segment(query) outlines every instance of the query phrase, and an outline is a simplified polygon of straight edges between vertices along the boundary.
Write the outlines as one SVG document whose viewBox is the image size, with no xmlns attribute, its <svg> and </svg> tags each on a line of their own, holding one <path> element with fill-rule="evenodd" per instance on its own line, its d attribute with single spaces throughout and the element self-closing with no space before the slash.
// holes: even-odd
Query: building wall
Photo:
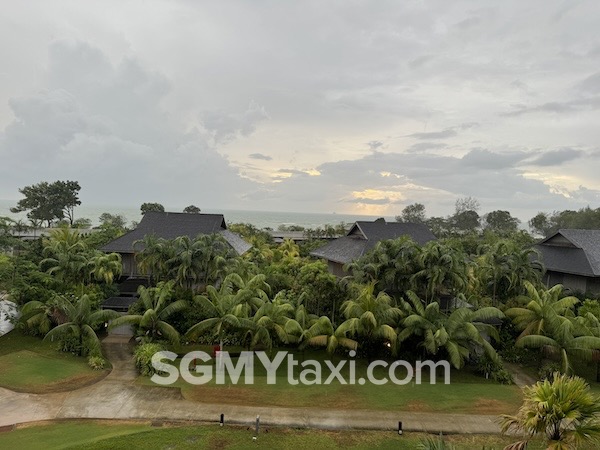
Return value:
<svg viewBox="0 0 600 450">
<path fill-rule="evenodd" d="M 565 289 L 568 289 L 573 292 L 588 293 L 600 294 L 600 277 L 586 277 L 578 275 L 566 274 L 558 272 L 548 271 L 545 276 L 544 282 L 549 288 L 558 284 L 563 284 Z"/>
<path fill-rule="evenodd" d="M 563 286 L 568 289 L 574 292 L 578 292 L 585 293 L 587 290 L 587 282 L 589 278 L 577 275 L 565 274 L 563 280 Z"/>
<path fill-rule="evenodd" d="M 123 267 L 123 276 L 137 276 L 141 275 L 135 260 L 134 254 L 121 254 Z"/>
<path fill-rule="evenodd" d="M 329 272 L 336 276 L 341 278 L 346 276 L 349 274 L 343 270 L 343 264 L 331 261 L 328 261 L 328 268 Z"/>
</svg>

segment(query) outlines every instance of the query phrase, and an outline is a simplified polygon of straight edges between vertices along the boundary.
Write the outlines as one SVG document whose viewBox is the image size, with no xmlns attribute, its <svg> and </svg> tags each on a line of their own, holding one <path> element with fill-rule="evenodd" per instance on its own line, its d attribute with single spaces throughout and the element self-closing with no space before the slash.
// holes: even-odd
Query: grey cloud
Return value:
<svg viewBox="0 0 600 450">
<path fill-rule="evenodd" d="M 239 136 L 247 136 L 251 134 L 255 131 L 257 124 L 269 117 L 264 108 L 253 101 L 249 106 L 247 110 L 242 113 L 229 113 L 221 111 L 207 111 L 202 115 L 201 120 L 204 127 L 213 134 L 216 143 L 220 144 L 229 142 L 235 139 Z"/>
<path fill-rule="evenodd" d="M 428 132 L 414 133 L 407 136 L 413 138 L 426 140 L 431 139 L 445 139 L 451 137 L 453 137 L 457 135 L 456 131 L 452 129 L 446 129 L 446 130 L 435 132 Z"/>
<path fill-rule="evenodd" d="M 530 164 L 541 166 L 548 166 L 559 165 L 565 162 L 573 160 L 580 157 L 585 153 L 581 150 L 569 148 L 561 148 L 561 149 L 545 151 L 543 154 L 531 161 Z"/>
<path fill-rule="evenodd" d="M 434 150 L 441 149 L 447 147 L 447 144 L 443 143 L 429 142 L 418 142 L 408 147 L 407 151 L 410 152 L 421 152 L 429 150 Z"/>
<path fill-rule="evenodd" d="M 385 205 L 390 203 L 390 199 L 386 197 L 384 198 L 380 198 L 374 199 L 370 198 L 356 197 L 357 198 L 353 198 L 344 200 L 345 202 L 354 203 L 359 203 L 375 205 Z"/>
<path fill-rule="evenodd" d="M 257 160 L 271 161 L 273 158 L 270 156 L 259 153 L 253 153 L 249 155 L 248 154 L 249 158 Z"/>
<path fill-rule="evenodd" d="M 383 146 L 383 142 L 376 140 L 374 140 L 367 143 L 367 144 L 372 151 L 374 151 Z"/>
<path fill-rule="evenodd" d="M 579 89 L 585 92 L 596 94 L 600 93 L 600 72 L 591 75 L 582 81 L 578 86 Z"/>
<path fill-rule="evenodd" d="M 481 169 L 494 170 L 502 169 L 515 166 L 519 162 L 528 157 L 529 155 L 523 152 L 509 152 L 499 153 L 493 152 L 487 149 L 473 149 L 462 157 L 462 162 L 465 166 L 477 168 Z"/>
<path fill-rule="evenodd" d="M 170 122 L 160 104 L 168 90 L 162 76 L 146 70 L 139 63 L 129 59 L 113 65 L 97 50 L 87 44 L 60 41 L 51 44 L 47 78 L 52 89 L 12 99 L 10 105 L 15 118 L 0 134 L 0 156 L 3 160 L 0 170 L 0 188 L 5 192 L 16 191 L 17 187 L 46 179 L 66 178 L 79 180 L 82 186 L 82 198 L 105 204 L 109 198 L 134 204 L 153 194 L 156 201 L 168 203 L 190 191 L 203 193 L 199 199 L 212 207 L 216 201 L 242 205 L 240 193 L 252 188 L 252 183 L 242 178 L 201 134 L 179 129 Z M 229 188 L 214 189 L 215 180 Z M 249 132 L 242 122 L 239 133 Z M 119 181 L 107 183 L 109 179 Z"/>
</svg>

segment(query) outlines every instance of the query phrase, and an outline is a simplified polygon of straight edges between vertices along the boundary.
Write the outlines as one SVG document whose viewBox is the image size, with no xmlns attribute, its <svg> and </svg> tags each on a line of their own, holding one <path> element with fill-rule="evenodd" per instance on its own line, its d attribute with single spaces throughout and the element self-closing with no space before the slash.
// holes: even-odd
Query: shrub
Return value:
<svg viewBox="0 0 600 450">
<path fill-rule="evenodd" d="M 73 335 L 65 335 L 60 338 L 58 343 L 58 347 L 57 347 L 59 351 L 71 353 L 75 355 L 80 355 L 81 345 L 78 337 Z"/>
<path fill-rule="evenodd" d="M 509 385 L 514 383 L 513 377 L 503 366 L 501 362 L 496 362 L 491 359 L 486 355 L 481 356 L 476 363 L 476 368 L 478 372 L 482 373 L 486 378 L 491 378 L 495 381 L 501 384 Z"/>
<path fill-rule="evenodd" d="M 151 376 L 156 373 L 156 371 L 151 363 L 152 358 L 155 353 L 165 350 L 164 346 L 160 344 L 154 343 L 143 343 L 145 344 L 138 345 L 135 350 L 134 353 L 135 364 L 141 375 L 146 376 Z"/>
<path fill-rule="evenodd" d="M 102 370 L 107 367 L 106 366 L 107 364 L 106 360 L 101 357 L 97 356 L 89 356 L 87 362 L 88 362 L 88 366 L 94 370 Z"/>
<path fill-rule="evenodd" d="M 502 368 L 500 368 L 492 372 L 492 377 L 495 381 L 499 383 L 499 384 L 508 385 L 514 384 L 514 380 L 512 376 L 506 369 Z"/>
<path fill-rule="evenodd" d="M 554 380 L 554 373 L 560 373 L 561 369 L 560 365 L 556 362 L 549 361 L 542 364 L 538 371 L 538 375 L 540 380 L 547 380 L 551 382 Z"/>
</svg>

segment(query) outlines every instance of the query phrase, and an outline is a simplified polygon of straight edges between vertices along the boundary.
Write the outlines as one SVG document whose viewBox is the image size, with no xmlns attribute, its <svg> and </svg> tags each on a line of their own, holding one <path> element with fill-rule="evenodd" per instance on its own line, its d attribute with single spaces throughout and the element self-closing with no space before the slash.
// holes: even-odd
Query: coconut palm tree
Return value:
<svg viewBox="0 0 600 450">
<path fill-rule="evenodd" d="M 170 324 L 167 321 L 172 314 L 182 311 L 188 307 L 188 303 L 183 300 L 171 301 L 173 294 L 173 281 L 159 283 L 156 287 L 147 288 L 141 285 L 138 289 L 139 297 L 139 301 L 144 311 L 140 314 L 130 314 L 119 317 L 111 322 L 109 328 L 113 328 L 128 324 L 136 327 L 143 340 L 150 342 L 154 342 L 158 340 L 164 339 L 175 345 L 179 344 L 180 338 L 179 334 L 175 328 Z"/>
<path fill-rule="evenodd" d="M 525 280 L 531 283 L 538 283 L 543 270 L 538 258 L 531 258 L 538 253 L 531 247 L 524 248 L 514 241 L 503 239 L 492 245 L 483 246 L 478 251 L 483 254 L 479 265 L 481 269 L 479 273 L 485 286 L 491 291 L 493 304 L 495 304 L 499 296 L 504 299 L 514 297 L 523 293 Z"/>
<path fill-rule="evenodd" d="M 394 327 L 403 314 L 400 308 L 394 306 L 391 298 L 383 292 L 375 295 L 375 282 L 371 282 L 359 288 L 356 298 L 344 302 L 341 307 L 341 313 L 347 319 L 336 329 L 336 334 L 353 339 L 362 344 L 371 355 L 374 344 L 389 344 L 394 354 L 396 350 L 397 337 Z"/>
<path fill-rule="evenodd" d="M 89 260 L 89 267 L 90 265 L 89 273 L 91 277 L 98 281 L 102 281 L 107 284 L 112 284 L 115 278 L 117 278 L 121 276 L 123 266 L 120 254 L 116 253 L 104 254 L 106 253 L 98 253 Z"/>
<path fill-rule="evenodd" d="M 19 321 L 22 326 L 38 335 L 45 335 L 51 330 L 53 326 L 61 321 L 63 315 L 58 308 L 56 297 L 46 303 L 34 300 L 27 303 L 22 307 Z"/>
<path fill-rule="evenodd" d="M 485 307 L 474 311 L 467 308 L 457 308 L 448 315 L 440 311 L 437 301 L 424 307 L 422 300 L 412 291 L 408 291 L 407 295 L 414 311 L 401 322 L 401 328 L 398 334 L 399 344 L 414 336 L 418 337 L 421 341 L 419 345 L 430 355 L 437 355 L 441 348 L 445 351 L 452 365 L 457 368 L 461 368 L 470 355 L 474 346 L 480 346 L 492 360 L 499 360 L 495 350 L 485 336 L 498 340 L 499 336 L 497 330 L 486 322 L 492 319 L 501 319 L 505 315 L 495 307 Z"/>
<path fill-rule="evenodd" d="M 233 281 L 227 276 L 218 289 L 211 285 L 207 286 L 206 294 L 202 295 L 198 295 L 194 297 L 194 304 L 200 308 L 207 318 L 192 326 L 186 333 L 186 337 L 191 340 L 195 340 L 201 335 L 208 332 L 215 336 L 219 341 L 220 348 L 223 349 L 223 340 L 227 332 L 241 330 L 252 330 L 254 325 L 251 319 L 245 314 L 247 308 L 237 308 L 239 305 L 239 297 L 236 298 Z"/>
<path fill-rule="evenodd" d="M 167 261 L 173 257 L 173 248 L 167 240 L 160 238 L 153 234 L 147 234 L 140 240 L 134 242 L 134 249 L 137 249 L 135 258 L 142 273 L 149 276 L 151 282 L 156 282 L 165 278 L 168 272 Z"/>
<path fill-rule="evenodd" d="M 376 281 L 377 290 L 393 293 L 403 292 L 409 289 L 411 285 L 411 278 L 419 269 L 417 263 L 421 248 L 409 237 L 402 237 L 394 240 L 383 240 L 377 243 L 374 249 L 366 255 L 348 265 L 348 271 L 353 274 L 355 280 L 361 282 Z"/>
<path fill-rule="evenodd" d="M 43 251 L 45 258 L 40 262 L 40 266 L 46 269 L 47 273 L 53 275 L 60 281 L 64 283 L 83 284 L 88 278 L 87 268 L 89 253 L 85 244 L 77 230 L 71 230 L 67 228 L 60 228 L 53 231 L 50 238 L 45 243 Z"/>
<path fill-rule="evenodd" d="M 536 348 L 541 348 L 546 355 L 560 360 L 561 364 L 561 372 L 567 374 L 573 374 L 572 361 L 573 358 L 581 360 L 589 363 L 597 359 L 597 355 L 600 350 L 600 338 L 592 335 L 584 334 L 586 330 L 577 327 L 577 322 L 569 319 L 558 322 L 557 328 L 546 330 L 546 335 L 529 334 L 518 339 L 515 344 L 519 347 Z"/>
<path fill-rule="evenodd" d="M 559 329 L 560 323 L 568 320 L 566 316 L 573 316 L 572 309 L 580 301 L 574 296 L 562 297 L 563 285 L 557 285 L 548 290 L 544 289 L 538 289 L 531 283 L 525 280 L 524 285 L 527 291 L 527 295 L 518 297 L 517 300 L 524 306 L 512 308 L 505 311 L 506 315 L 513 320 L 514 324 L 522 331 L 518 339 L 528 335 L 544 335 L 552 330 Z"/>
<path fill-rule="evenodd" d="M 275 337 L 281 342 L 285 344 L 298 341 L 302 334 L 303 330 L 299 323 L 292 318 L 295 312 L 292 304 L 282 301 L 281 297 L 277 297 L 272 301 L 267 301 L 258 309 L 253 317 L 254 326 L 252 330 L 252 338 L 251 345 L 253 347 L 260 343 L 270 352 L 273 347 L 273 337 Z"/>
<path fill-rule="evenodd" d="M 61 297 L 57 299 L 57 307 L 64 316 L 66 321 L 58 325 L 47 333 L 43 339 L 46 340 L 57 338 L 72 337 L 76 339 L 78 343 L 79 354 L 82 356 L 90 355 L 95 356 L 101 356 L 101 351 L 100 342 L 96 333 L 96 328 L 102 324 L 117 318 L 120 314 L 111 310 L 93 310 L 88 296 L 84 295 L 73 303 L 66 299 Z"/>
<path fill-rule="evenodd" d="M 455 295 L 463 291 L 468 286 L 468 267 L 466 255 L 459 249 L 455 246 L 442 243 L 438 241 L 431 241 L 424 246 L 417 259 L 421 269 L 413 275 L 412 280 L 415 287 L 423 286 L 426 304 L 430 302 L 438 295 L 442 293 L 449 293 Z"/>
<path fill-rule="evenodd" d="M 343 333 L 336 331 L 328 316 L 322 316 L 311 324 L 309 328 L 305 329 L 300 339 L 301 341 L 299 348 L 303 349 L 308 346 L 325 347 L 329 353 L 333 353 L 339 346 L 356 351 L 358 347 L 357 340 L 346 337 Z"/>
<path fill-rule="evenodd" d="M 232 289 L 233 301 L 236 305 L 232 313 L 240 317 L 251 317 L 261 306 L 269 301 L 269 294 L 271 290 L 269 285 L 266 281 L 266 276 L 262 274 L 255 275 L 247 281 L 237 274 L 233 273 L 226 276 L 223 282 L 229 283 Z"/>
<path fill-rule="evenodd" d="M 545 380 L 523 389 L 524 399 L 523 404 L 515 416 L 504 415 L 502 421 L 502 432 L 508 432 L 525 433 L 531 437 L 538 435 L 544 436 L 548 449 L 559 450 L 575 450 L 586 442 L 598 449 L 600 434 L 600 397 L 592 394 L 588 384 L 581 378 L 556 373 L 552 381 Z M 507 448 L 522 448 L 526 441 L 520 441 Z"/>
</svg>

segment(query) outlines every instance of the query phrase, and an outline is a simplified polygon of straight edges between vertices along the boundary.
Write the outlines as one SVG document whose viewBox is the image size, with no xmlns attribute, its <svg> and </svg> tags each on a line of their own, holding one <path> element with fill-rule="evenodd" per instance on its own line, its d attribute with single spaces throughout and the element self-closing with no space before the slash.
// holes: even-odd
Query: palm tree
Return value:
<svg viewBox="0 0 600 450">
<path fill-rule="evenodd" d="M 361 288 L 358 292 L 356 299 L 348 300 L 341 305 L 341 312 L 346 319 L 337 329 L 335 334 L 358 340 L 365 347 L 371 357 L 373 346 L 368 344 L 389 344 L 394 354 L 396 349 L 397 337 L 394 327 L 398 320 L 402 317 L 403 313 L 400 309 L 392 305 L 393 301 L 386 293 L 380 292 L 377 296 L 374 294 L 375 282 L 371 282 Z"/>
<path fill-rule="evenodd" d="M 584 334 L 586 331 L 581 329 L 577 330 L 577 322 L 566 319 L 558 324 L 558 328 L 546 330 L 547 335 L 530 334 L 522 337 L 517 340 L 516 345 L 520 347 L 537 348 L 541 348 L 546 355 L 560 359 L 561 363 L 561 373 L 570 374 L 573 372 L 571 361 L 574 358 L 588 362 L 594 361 L 600 349 L 600 337 L 596 337 L 592 335 Z"/>
<path fill-rule="evenodd" d="M 239 304 L 239 297 L 236 298 L 233 283 L 228 275 L 218 289 L 211 285 L 207 286 L 206 294 L 194 296 L 194 302 L 203 312 L 207 318 L 192 326 L 186 333 L 186 337 L 191 340 L 195 340 L 203 333 L 209 332 L 219 339 L 219 343 L 221 350 L 223 347 L 223 339 L 228 331 L 239 330 L 245 329 L 249 330 L 253 329 L 254 323 L 244 313 L 248 310 L 245 308 L 236 308 Z"/>
<path fill-rule="evenodd" d="M 305 329 L 300 339 L 301 340 L 300 349 L 303 349 L 307 346 L 325 347 L 329 353 L 333 353 L 339 346 L 356 351 L 358 347 L 358 344 L 356 340 L 349 338 L 340 332 L 336 331 L 328 316 L 321 316 L 312 323 L 308 329 Z"/>
<path fill-rule="evenodd" d="M 279 341 L 285 344 L 298 341 L 303 332 L 302 328 L 298 322 L 291 317 L 294 315 L 294 305 L 280 300 L 282 298 L 277 296 L 272 302 L 268 301 L 263 304 L 256 312 L 253 318 L 254 326 L 251 344 L 253 347 L 260 343 L 266 347 L 267 351 L 271 351 L 273 347 L 273 336 L 276 336 Z"/>
<path fill-rule="evenodd" d="M 109 328 L 113 328 L 127 324 L 136 326 L 143 339 L 149 342 L 154 342 L 160 339 L 166 339 L 174 345 L 179 345 L 179 334 L 175 328 L 167 322 L 168 318 L 173 314 L 182 311 L 188 307 L 187 302 L 183 300 L 171 301 L 173 293 L 173 281 L 168 282 L 161 282 L 155 287 L 148 288 L 141 286 L 137 289 L 140 296 L 139 301 L 143 309 L 142 314 L 129 314 L 118 318 L 112 321 Z"/>
<path fill-rule="evenodd" d="M 435 302 L 425 306 L 419 297 L 410 290 L 407 294 L 413 308 L 413 312 L 401 322 L 402 329 L 398 334 L 398 342 L 402 343 L 412 336 L 417 336 L 421 341 L 419 345 L 429 354 L 436 355 L 440 349 L 444 349 L 450 361 L 455 368 L 461 368 L 470 355 L 474 345 L 480 346 L 492 360 L 497 361 L 498 357 L 494 349 L 484 336 L 488 336 L 496 340 L 499 338 L 497 330 L 486 322 L 492 319 L 501 319 L 505 315 L 495 307 L 486 307 L 473 311 L 467 308 L 456 308 L 449 316 L 439 310 L 439 304 Z"/>
<path fill-rule="evenodd" d="M 523 389 L 524 399 L 523 404 L 515 416 L 504 415 L 502 421 L 502 432 L 509 432 L 525 433 L 531 437 L 538 435 L 544 435 L 548 449 L 561 450 L 577 449 L 583 443 L 589 443 L 597 448 L 600 435 L 600 397 L 592 394 L 588 385 L 582 378 L 572 377 L 556 373 L 552 381 L 545 380 Z M 512 448 L 522 448 L 527 441 L 514 443 Z"/>
<path fill-rule="evenodd" d="M 49 240 L 45 242 L 43 253 L 45 257 L 40 263 L 41 268 L 47 267 L 47 273 L 54 275 L 59 280 L 65 283 L 82 284 L 86 281 L 87 277 L 88 251 L 85 244 L 77 230 L 71 230 L 67 228 L 60 228 L 53 231 Z"/>
<path fill-rule="evenodd" d="M 456 295 L 466 288 L 468 284 L 468 279 L 467 260 L 465 254 L 459 249 L 452 245 L 442 243 L 438 241 L 431 241 L 424 246 L 418 257 L 418 262 L 422 269 L 415 273 L 412 278 L 413 283 L 417 288 L 421 282 L 424 284 L 425 301 L 428 303 L 441 293 L 445 292 Z"/>
<path fill-rule="evenodd" d="M 565 315 L 572 315 L 572 309 L 580 301 L 574 296 L 561 297 L 563 289 L 562 285 L 557 285 L 548 290 L 544 289 L 537 290 L 532 283 L 525 281 L 524 284 L 527 291 L 527 295 L 516 298 L 525 307 L 519 307 L 511 308 L 505 311 L 506 315 L 511 318 L 517 327 L 522 331 L 518 339 L 531 334 L 543 335 L 552 330 L 560 328 L 560 323 L 568 320 Z"/>
<path fill-rule="evenodd" d="M 142 273 L 150 277 L 151 282 L 156 282 L 166 277 L 167 273 L 167 261 L 172 257 L 173 250 L 171 245 L 165 239 L 159 238 L 153 234 L 147 234 L 140 240 L 134 242 L 134 248 L 142 249 L 136 253 L 135 258 Z"/>
<path fill-rule="evenodd" d="M 480 273 L 484 283 L 492 292 L 492 301 L 496 303 L 498 292 L 502 292 L 502 298 L 510 298 L 522 293 L 525 281 L 532 283 L 538 283 L 542 272 L 542 265 L 538 262 L 539 258 L 532 258 L 537 252 L 532 247 L 523 248 L 514 241 L 503 239 L 492 245 L 488 245 L 480 248 L 478 252 L 483 253 L 480 265 L 481 269 Z"/>
<path fill-rule="evenodd" d="M 266 276 L 263 274 L 256 275 L 247 281 L 237 274 L 232 273 L 226 276 L 223 283 L 229 283 L 231 287 L 233 296 L 233 301 L 236 305 L 234 308 L 234 314 L 241 317 L 251 317 L 253 313 L 259 309 L 263 304 L 269 301 L 268 295 L 271 289 L 268 283 L 266 283 Z"/>
<path fill-rule="evenodd" d="M 90 259 L 89 263 L 90 267 L 90 276 L 98 281 L 102 281 L 107 284 L 112 284 L 115 278 L 120 277 L 123 268 L 120 254 L 116 253 L 104 254 L 106 253 L 98 253 Z"/>
<path fill-rule="evenodd" d="M 119 313 L 111 310 L 92 310 L 90 300 L 87 295 L 83 295 L 74 304 L 62 297 L 58 299 L 57 308 L 64 314 L 66 322 L 62 323 L 51 330 L 45 335 L 44 340 L 67 337 L 74 337 L 78 342 L 79 355 L 84 356 L 88 355 L 97 356 L 101 356 L 101 350 L 100 343 L 95 330 L 98 326 L 119 317 Z"/>
<path fill-rule="evenodd" d="M 22 307 L 20 321 L 21 325 L 39 335 L 46 335 L 56 323 L 60 322 L 63 316 L 58 308 L 57 301 L 58 300 L 54 299 L 45 303 L 34 300 L 27 303 Z"/>
<path fill-rule="evenodd" d="M 411 277 L 418 271 L 417 262 L 421 249 L 410 237 L 402 237 L 394 240 L 385 240 L 378 242 L 373 250 L 349 265 L 348 270 L 353 276 L 356 281 L 363 282 L 376 281 L 378 290 L 394 293 L 407 291 L 410 287 Z"/>
<path fill-rule="evenodd" d="M 204 258 L 205 250 L 204 243 L 199 240 L 193 240 L 188 236 L 179 236 L 173 242 L 174 250 L 174 256 L 167 261 L 167 265 L 171 268 L 175 280 L 178 285 L 182 287 L 190 288 L 196 283 L 200 281 L 204 267 Z"/>
</svg>

